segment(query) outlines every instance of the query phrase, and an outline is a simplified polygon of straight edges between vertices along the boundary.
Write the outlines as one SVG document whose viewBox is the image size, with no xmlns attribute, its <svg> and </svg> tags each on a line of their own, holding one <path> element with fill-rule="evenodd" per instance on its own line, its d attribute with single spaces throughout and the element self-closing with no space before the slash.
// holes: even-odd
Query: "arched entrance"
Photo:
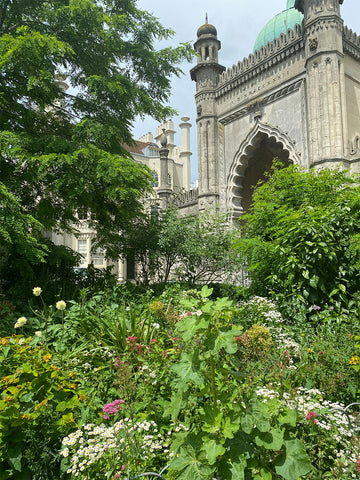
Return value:
<svg viewBox="0 0 360 480">
<path fill-rule="evenodd" d="M 269 171 L 275 157 L 277 157 L 287 166 L 293 163 L 298 163 L 298 156 L 293 147 L 293 143 L 289 141 L 286 135 L 282 133 L 277 129 L 269 126 L 258 121 L 243 143 L 235 156 L 228 178 L 227 195 L 227 202 L 228 208 L 232 211 L 234 219 L 248 211 L 252 203 L 253 191 L 258 182 L 266 179 L 265 173 Z"/>
</svg>

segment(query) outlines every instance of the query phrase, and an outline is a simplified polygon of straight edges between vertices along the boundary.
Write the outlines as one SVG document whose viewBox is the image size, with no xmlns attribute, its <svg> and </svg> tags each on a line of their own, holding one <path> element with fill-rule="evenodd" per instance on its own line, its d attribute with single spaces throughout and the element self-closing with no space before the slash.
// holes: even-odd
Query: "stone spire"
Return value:
<svg viewBox="0 0 360 480">
<path fill-rule="evenodd" d="M 169 167 L 168 168 L 169 160 L 168 156 L 169 154 L 169 149 L 167 148 L 168 142 L 166 133 L 163 127 L 163 132 L 160 138 L 160 143 L 161 147 L 159 151 L 160 157 L 160 178 L 159 187 L 157 192 L 159 197 L 161 201 L 161 208 L 165 210 L 168 206 L 169 198 L 172 192 L 172 190 L 168 183 Z"/>
</svg>

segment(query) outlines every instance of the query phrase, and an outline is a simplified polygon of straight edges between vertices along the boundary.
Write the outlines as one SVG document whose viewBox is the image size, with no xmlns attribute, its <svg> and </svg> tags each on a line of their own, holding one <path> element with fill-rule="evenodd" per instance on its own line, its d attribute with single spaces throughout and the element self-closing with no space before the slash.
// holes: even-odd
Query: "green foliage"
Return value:
<svg viewBox="0 0 360 480">
<path fill-rule="evenodd" d="M 250 213 L 243 218 L 243 237 L 237 244 L 246 261 L 252 280 L 251 290 L 258 294 L 273 294 L 283 307 L 289 305 L 305 313 L 313 312 L 313 307 L 331 305 L 337 308 L 348 306 L 349 299 L 359 288 L 359 271 L 360 191 L 356 178 L 349 177 L 345 172 L 327 170 L 304 172 L 298 167 L 294 166 L 282 170 L 276 163 L 267 182 L 259 186 L 254 193 L 254 203 Z"/>
<path fill-rule="evenodd" d="M 179 360 L 172 368 L 176 376 L 173 382 L 174 394 L 166 412 L 173 420 L 180 419 L 191 428 L 187 434 L 180 434 L 176 444 L 176 457 L 169 467 L 178 474 L 176 478 L 190 478 L 196 480 L 204 480 L 219 474 L 225 479 L 251 478 L 262 475 L 272 478 L 275 471 L 282 479 L 295 480 L 312 470 L 310 460 L 301 441 L 296 438 L 296 413 L 281 405 L 275 398 L 272 402 L 262 403 L 251 392 L 245 393 L 241 380 L 241 373 L 236 370 L 239 364 L 235 355 L 238 349 L 237 340 L 242 333 L 241 328 L 235 326 L 232 322 L 236 309 L 228 299 L 206 300 L 212 291 L 205 286 L 201 293 L 201 300 L 183 301 L 185 308 L 198 309 L 199 318 L 196 314 L 186 316 L 176 325 L 176 330 L 182 337 L 185 347 Z"/>
<path fill-rule="evenodd" d="M 217 211 L 210 211 L 191 216 L 181 217 L 177 208 L 173 206 L 160 214 L 150 213 L 147 217 L 137 218 L 132 225 L 123 235 L 122 242 L 118 244 L 118 254 L 128 257 L 133 256 L 140 267 L 140 277 L 142 282 L 147 283 L 151 280 L 166 283 L 174 277 L 192 286 L 198 283 L 210 283 L 229 278 L 240 269 L 239 259 L 232 246 L 236 233 L 235 229 L 230 227 L 226 220 L 226 215 Z"/>
<path fill-rule="evenodd" d="M 172 110 L 165 105 L 170 95 L 171 76 L 181 74 L 178 64 L 191 57 L 191 50 L 188 44 L 157 49 L 156 44 L 171 37 L 174 32 L 161 26 L 157 19 L 148 13 L 137 8 L 135 0 L 120 2 L 116 0 L 58 0 L 54 2 L 21 0 L 14 2 L 4 1 L 0 8 L 0 188 L 0 249 L 5 259 L 0 266 L 0 276 L 6 279 L 9 266 L 17 266 L 18 280 L 38 262 L 46 259 L 47 249 L 42 237 L 42 230 L 69 232 L 76 231 L 76 209 L 89 212 L 88 224 L 97 231 L 98 245 L 106 246 L 111 257 L 111 246 L 119 242 L 121 230 L 142 211 L 142 197 L 150 188 L 150 175 L 148 169 L 132 160 L 122 145 L 132 143 L 131 128 L 136 116 L 150 115 L 160 120 L 170 117 Z"/>
<path fill-rule="evenodd" d="M 78 389 L 74 379 L 74 372 L 70 372 L 50 362 L 52 355 L 42 348 L 37 347 L 22 336 L 0 339 L 0 426 L 0 470 L 2 479 L 59 479 L 57 472 L 60 462 L 59 452 L 60 444 L 60 437 L 70 431 L 74 425 L 74 413 L 78 412 L 84 396 Z"/>
</svg>

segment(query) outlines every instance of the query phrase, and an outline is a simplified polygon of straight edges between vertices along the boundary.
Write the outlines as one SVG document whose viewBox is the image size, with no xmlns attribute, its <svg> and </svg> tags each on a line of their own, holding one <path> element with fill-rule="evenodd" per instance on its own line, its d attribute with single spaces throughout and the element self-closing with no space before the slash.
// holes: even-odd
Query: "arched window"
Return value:
<svg viewBox="0 0 360 480">
<path fill-rule="evenodd" d="M 153 180 L 151 183 L 151 186 L 154 187 L 158 187 L 159 185 L 159 180 L 158 173 L 155 171 L 152 172 Z"/>
</svg>

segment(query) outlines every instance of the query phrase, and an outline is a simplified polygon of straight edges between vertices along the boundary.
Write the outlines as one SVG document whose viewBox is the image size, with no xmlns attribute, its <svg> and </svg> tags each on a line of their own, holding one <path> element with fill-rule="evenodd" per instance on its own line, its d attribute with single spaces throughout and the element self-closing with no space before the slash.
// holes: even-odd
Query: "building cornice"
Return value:
<svg viewBox="0 0 360 480">
<path fill-rule="evenodd" d="M 274 101 L 286 96 L 295 91 L 299 90 L 304 80 L 301 78 L 290 84 L 260 99 L 258 99 L 255 103 L 260 106 L 264 106 L 273 102 Z M 224 125 L 226 125 L 241 117 L 248 114 L 254 110 L 254 102 L 250 102 L 245 106 L 231 113 L 219 118 L 219 122 Z"/>
<path fill-rule="evenodd" d="M 354 32 L 352 30 L 345 26 L 343 32 L 343 44 L 344 52 L 348 54 L 357 60 L 360 60 L 360 36 L 359 36 Z"/>
<path fill-rule="evenodd" d="M 220 77 L 216 92 L 216 99 L 226 94 L 230 91 L 249 81 L 287 59 L 295 55 L 300 51 L 304 50 L 305 44 L 302 32 L 300 25 L 295 25 L 294 30 L 289 29 L 286 35 L 284 33 L 277 39 L 258 50 L 223 73 Z"/>
</svg>

